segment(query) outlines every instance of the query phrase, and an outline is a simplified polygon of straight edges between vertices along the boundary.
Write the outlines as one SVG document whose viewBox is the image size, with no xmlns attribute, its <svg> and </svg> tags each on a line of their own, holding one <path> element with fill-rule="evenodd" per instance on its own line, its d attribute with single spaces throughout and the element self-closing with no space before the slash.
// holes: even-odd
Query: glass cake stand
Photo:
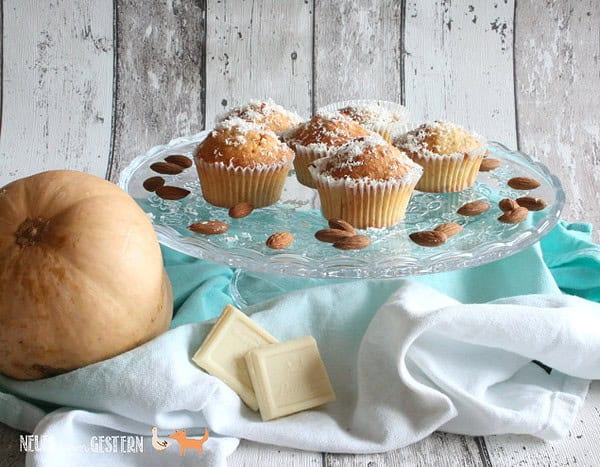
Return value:
<svg viewBox="0 0 600 467">
<path fill-rule="evenodd" d="M 228 210 L 210 205 L 202 197 L 195 166 L 177 175 L 163 175 L 167 184 L 187 188 L 192 193 L 179 201 L 164 200 L 142 188 L 143 181 L 157 174 L 150 169 L 151 164 L 173 154 L 190 156 L 208 132 L 202 132 L 195 135 L 178 138 L 164 145 L 157 146 L 137 158 L 122 172 L 119 185 L 133 197 L 150 217 L 161 243 L 187 255 L 238 268 L 232 286 L 232 293 L 239 303 L 245 304 L 238 290 L 249 284 L 265 286 L 264 298 L 295 288 L 301 288 L 322 282 L 315 279 L 395 278 L 448 271 L 485 264 L 514 254 L 533 244 L 550 231 L 559 219 L 565 200 L 560 181 L 543 165 L 522 152 L 513 151 L 498 142 L 489 142 L 489 156 L 501 160 L 502 166 L 490 172 L 481 172 L 474 187 L 458 193 L 444 194 L 415 192 L 410 202 L 405 220 L 393 227 L 360 231 L 372 238 L 372 245 L 362 250 L 346 251 L 336 249 L 313 238 L 316 231 L 327 227 L 327 221 L 320 215 L 317 191 L 299 185 L 292 170 L 285 185 L 281 200 L 272 206 L 255 210 L 247 218 L 233 219 L 228 216 Z M 497 203 L 504 198 L 515 198 L 529 195 L 543 199 L 549 204 L 544 210 L 530 214 L 525 222 L 513 225 L 503 224 L 496 219 L 502 214 Z M 416 245 L 407 236 L 414 231 L 429 230 L 444 222 L 455 222 L 463 225 L 463 231 L 440 247 L 428 248 Z M 208 236 L 194 233 L 186 229 L 191 223 L 218 219 L 229 224 L 229 230 L 224 234 Z M 265 245 L 266 238 L 278 231 L 289 231 L 295 236 L 292 245 L 285 250 L 272 250 Z M 457 214 L 457 209 L 467 202 L 481 199 L 488 201 L 492 208 L 480 216 L 468 217 Z M 511 189 L 505 182 L 515 176 L 535 178 L 542 185 L 531 192 Z"/>
</svg>

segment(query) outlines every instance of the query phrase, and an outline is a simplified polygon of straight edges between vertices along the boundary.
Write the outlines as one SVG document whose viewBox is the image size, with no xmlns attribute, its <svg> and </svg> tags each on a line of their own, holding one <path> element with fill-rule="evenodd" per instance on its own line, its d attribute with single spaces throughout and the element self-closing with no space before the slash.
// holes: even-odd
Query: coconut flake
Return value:
<svg viewBox="0 0 600 467">
<path fill-rule="evenodd" d="M 313 162 L 309 170 L 315 177 L 313 171 L 330 180 L 335 180 L 328 172 L 341 169 L 352 173 L 355 168 L 365 165 L 364 160 L 358 158 L 368 149 L 372 147 L 384 146 L 388 144 L 380 135 L 374 133 L 370 135 L 352 140 L 339 147 L 333 154 L 317 160 Z M 422 172 L 422 167 L 410 159 L 404 152 L 401 151 L 397 158 L 398 162 L 407 167 L 407 174 L 402 175 L 401 179 L 413 180 L 411 173 L 418 179 Z M 369 183 L 376 180 L 365 177 L 358 179 L 353 179 L 345 175 L 344 179 L 359 181 L 363 181 L 359 183 Z M 389 182 L 400 178 L 389 178 Z M 328 170 L 324 169 L 329 166 Z"/>
<path fill-rule="evenodd" d="M 487 144 L 483 137 L 475 133 L 469 133 L 461 126 L 450 122 L 440 121 L 435 121 L 423 124 L 413 130 L 406 133 L 400 136 L 394 140 L 393 144 L 397 147 L 426 158 L 426 159 L 445 158 L 456 158 L 461 159 L 465 157 L 480 157 L 485 153 Z M 439 145 L 433 145 L 430 147 L 424 140 L 431 132 L 431 130 L 435 130 L 437 134 L 442 136 L 450 134 L 456 131 L 472 136 L 479 141 L 480 145 L 473 149 L 462 152 L 457 152 L 448 154 L 440 153 L 441 149 Z"/>
<path fill-rule="evenodd" d="M 275 103 L 271 98 L 262 101 L 255 99 L 251 99 L 248 103 L 232 108 L 216 120 L 221 123 L 227 120 L 239 118 L 243 115 L 243 120 L 250 122 L 256 122 L 274 113 L 282 115 L 288 118 L 292 124 L 297 124 L 302 121 L 301 117 L 296 113 L 286 109 L 280 105 Z"/>
<path fill-rule="evenodd" d="M 236 131 L 241 134 L 245 134 L 251 131 L 258 131 L 265 132 L 264 128 L 260 125 L 237 117 L 233 117 L 223 121 L 218 124 L 215 129 L 217 130 L 226 129 L 230 130 L 235 128 Z"/>
<path fill-rule="evenodd" d="M 407 122 L 407 111 L 401 112 L 398 110 L 392 110 L 374 101 L 373 103 L 351 104 L 341 108 L 344 109 L 349 109 L 357 117 L 358 123 L 365 125 L 380 126 L 386 126 L 396 124 L 405 125 Z"/>
</svg>

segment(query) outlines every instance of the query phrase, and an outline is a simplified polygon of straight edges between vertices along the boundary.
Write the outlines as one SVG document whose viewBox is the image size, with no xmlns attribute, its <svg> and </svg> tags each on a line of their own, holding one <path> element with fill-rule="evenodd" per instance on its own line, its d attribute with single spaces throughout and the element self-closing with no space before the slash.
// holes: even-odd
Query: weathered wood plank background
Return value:
<svg viewBox="0 0 600 467">
<path fill-rule="evenodd" d="M 12 179 L 53 167 L 79 169 L 115 180 L 131 159 L 152 146 L 212 125 L 217 115 L 250 98 L 270 97 L 306 116 L 317 107 L 339 99 L 382 98 L 406 103 L 415 121 L 444 118 L 464 124 L 487 136 L 535 155 L 562 178 L 568 198 L 565 219 L 591 222 L 600 229 L 600 119 L 600 3 L 595 0 L 546 1 L 349 0 L 272 0 L 153 0 L 142 3 L 131 0 L 2 0 L 1 4 L 1 66 L 0 186 Z M 330 455 L 275 448 L 244 442 L 231 458 L 231 465 L 319 465 L 336 466 L 429 465 L 502 466 L 525 465 L 600 465 L 600 384 L 594 384 L 580 418 L 567 439 L 551 444 L 520 436 L 474 438 L 436 433 L 421 442 L 394 452 L 371 456 Z M 25 457 L 18 452 L 17 431 L 0 426 L 0 466 L 22 465 Z"/>
</svg>

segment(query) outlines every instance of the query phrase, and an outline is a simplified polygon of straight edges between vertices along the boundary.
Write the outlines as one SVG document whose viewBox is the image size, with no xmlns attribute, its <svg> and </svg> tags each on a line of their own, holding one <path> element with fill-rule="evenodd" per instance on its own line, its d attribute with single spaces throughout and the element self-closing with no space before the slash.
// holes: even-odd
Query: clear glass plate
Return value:
<svg viewBox="0 0 600 467">
<path fill-rule="evenodd" d="M 120 186 L 134 198 L 151 218 L 161 243 L 185 254 L 250 271 L 318 278 L 389 278 L 447 271 L 485 264 L 513 254 L 529 246 L 548 233 L 558 220 L 564 204 L 565 198 L 560 182 L 546 167 L 520 152 L 511 150 L 496 142 L 489 142 L 490 156 L 501 160 L 503 165 L 494 171 L 481 173 L 475 186 L 460 193 L 440 194 L 415 192 L 404 221 L 394 227 L 385 229 L 369 229 L 363 232 L 371 237 L 373 243 L 363 250 L 343 251 L 314 239 L 314 232 L 327 226 L 326 220 L 320 215 L 317 192 L 298 184 L 292 171 L 286 183 L 281 201 L 272 206 L 256 210 L 248 218 L 230 219 L 227 210 L 209 205 L 202 197 L 195 168 L 191 167 L 178 175 L 163 175 L 168 184 L 188 188 L 192 193 L 181 201 L 165 201 L 142 187 L 144 179 L 157 175 L 149 168 L 150 164 L 172 154 L 192 155 L 194 149 L 207 133 L 202 132 L 193 136 L 178 138 L 165 145 L 155 147 L 133 161 L 121 175 Z M 547 200 L 548 208 L 529 215 L 527 221 L 514 225 L 501 224 L 496 218 L 502 214 L 496 204 L 505 197 L 514 198 L 529 195 Z M 407 236 L 414 231 L 430 230 L 442 223 L 451 221 L 463 225 L 463 231 L 440 247 L 427 248 L 416 245 Z M 206 236 L 187 231 L 188 224 L 207 220 L 222 220 L 230 225 L 229 232 L 220 235 Z M 455 213 L 463 203 L 479 199 L 487 200 L 493 206 L 487 213 L 472 218 Z M 286 250 L 272 250 L 265 246 L 266 239 L 276 231 L 290 231 L 296 240 Z M 516 176 L 531 177 L 541 182 L 541 186 L 531 192 L 514 190 L 506 185 L 507 180 Z"/>
</svg>

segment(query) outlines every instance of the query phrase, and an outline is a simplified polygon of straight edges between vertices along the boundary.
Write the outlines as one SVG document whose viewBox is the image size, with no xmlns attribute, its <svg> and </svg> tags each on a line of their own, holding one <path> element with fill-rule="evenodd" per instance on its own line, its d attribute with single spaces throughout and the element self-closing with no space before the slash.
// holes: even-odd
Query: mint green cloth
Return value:
<svg viewBox="0 0 600 467">
<path fill-rule="evenodd" d="M 414 279 L 464 303 L 482 303 L 505 297 L 530 294 L 554 294 L 562 292 L 600 302 L 600 247 L 591 241 L 591 224 L 560 222 L 542 241 L 510 257 L 478 267 L 436 274 L 415 277 Z M 224 305 L 234 302 L 228 290 L 234 271 L 230 268 L 194 259 L 163 246 L 164 262 L 174 288 L 176 314 L 172 326 L 212 319 L 219 315 Z M 241 293 L 247 304 L 256 304 L 266 299 L 304 288 L 334 284 L 348 281 L 337 281 L 274 276 L 266 274 L 244 273 L 248 278 Z M 389 286 L 393 289 L 397 280 L 387 280 Z"/>
<path fill-rule="evenodd" d="M 200 261 L 163 247 L 165 265 L 173 285 L 176 313 L 170 331 L 137 348 L 113 358 L 58 376 L 37 381 L 18 381 L 0 376 L 0 422 L 61 442 L 61 450 L 28 453 L 28 464 L 46 466 L 81 465 L 153 465 L 168 464 L 222 466 L 241 438 L 283 446 L 327 452 L 382 452 L 416 442 L 436 430 L 473 435 L 524 433 L 552 440 L 566 435 L 587 393 L 589 379 L 600 377 L 600 305 L 561 294 L 560 290 L 593 300 L 600 300 L 600 246 L 592 244 L 589 225 L 561 223 L 541 242 L 513 256 L 483 266 L 404 280 L 327 281 L 244 273 L 238 278 L 230 268 Z M 309 334 L 316 339 L 338 400 L 322 408 L 264 423 L 224 383 L 200 370 L 190 359 L 212 327 L 206 321 L 219 315 L 225 304 L 233 302 L 230 285 L 235 281 L 245 302 L 255 304 L 244 311 L 281 341 Z M 158 455 L 149 447 L 151 426 L 159 427 L 161 436 L 184 427 L 196 437 L 208 426 L 212 432 L 201 456 L 180 457 L 175 446 Z M 146 436 L 144 453 L 100 455 L 77 450 L 99 435 L 140 434 Z M 536 359 L 556 369 L 549 373 L 531 362 Z M 282 294 L 272 302 L 263 300 Z"/>
<path fill-rule="evenodd" d="M 600 301 L 600 247 L 591 242 L 591 227 L 587 224 L 571 224 L 562 221 L 552 232 L 539 243 L 508 258 L 479 267 L 419 277 L 414 279 L 464 303 L 484 303 L 496 299 L 529 294 L 560 294 L 561 291 L 595 301 Z M 0 421 L 20 429 L 31 431 L 45 414 L 62 405 L 92 409 L 83 399 L 69 400 L 68 394 L 88 394 L 90 398 L 97 400 L 111 396 L 101 393 L 93 394 L 93 387 L 72 388 L 73 382 L 94 381 L 94 368 L 108 368 L 116 358 L 57 377 L 33 382 L 19 382 L 0 376 Z M 163 247 L 164 262 L 173 285 L 176 309 L 172 328 L 208 320 L 217 317 L 225 305 L 233 302 L 229 288 L 234 273 L 231 268 L 195 259 Z M 365 317 L 371 317 L 387 298 L 402 284 L 403 280 L 369 281 L 355 281 L 352 288 L 336 285 L 341 281 L 314 280 L 250 274 L 249 285 L 241 292 L 248 303 L 262 302 L 265 298 L 288 292 L 285 287 L 296 290 L 317 285 L 330 285 L 321 292 L 333 297 L 350 289 L 356 297 L 368 297 L 368 301 L 363 300 L 356 303 Z M 309 319 L 315 320 L 319 310 L 310 309 L 313 298 L 296 293 L 292 302 L 295 319 L 303 315 L 307 322 L 289 322 L 292 328 L 310 327 Z M 359 339 L 367 323 L 363 323 L 354 331 L 344 331 Z M 205 330 L 196 336 L 188 349 L 191 354 L 199 344 L 200 334 L 204 335 Z M 61 388 L 61 384 L 69 384 L 68 388 Z"/>
<path fill-rule="evenodd" d="M 592 226 L 586 223 L 574 223 L 560 222 L 558 226 L 549 233 L 541 242 L 543 258 L 560 288 L 565 293 L 578 296 L 593 301 L 600 302 L 600 247 L 591 242 Z"/>
</svg>

